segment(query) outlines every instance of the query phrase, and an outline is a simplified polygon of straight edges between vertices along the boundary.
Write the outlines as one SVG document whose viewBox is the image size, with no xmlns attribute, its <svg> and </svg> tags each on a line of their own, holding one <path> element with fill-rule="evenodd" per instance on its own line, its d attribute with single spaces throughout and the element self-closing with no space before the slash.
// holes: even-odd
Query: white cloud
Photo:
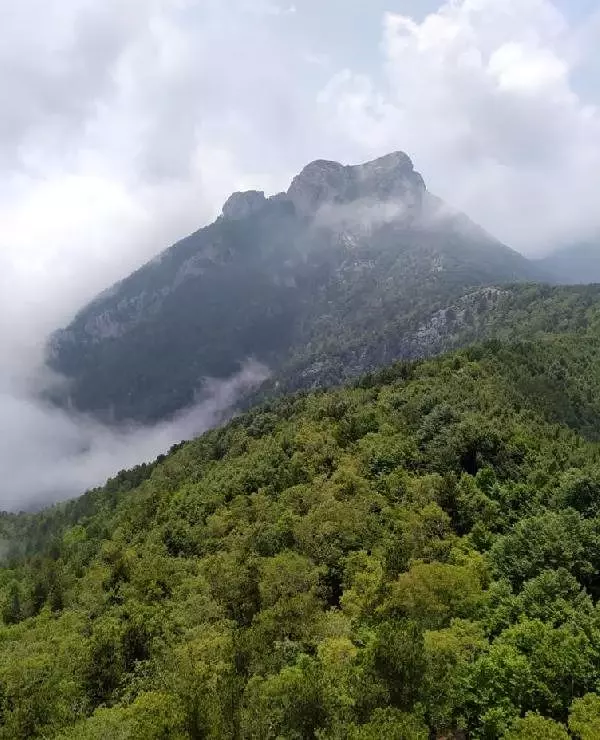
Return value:
<svg viewBox="0 0 600 740">
<path fill-rule="evenodd" d="M 193 437 L 222 422 L 240 396 L 267 378 L 267 369 L 255 363 L 248 363 L 237 374 L 226 380 L 209 382 L 200 401 L 171 420 L 145 427 L 137 426 L 110 428 L 87 416 L 66 412 L 36 400 L 22 385 L 13 388 L 0 387 L 0 406 L 3 424 L 10 427 L 0 435 L 0 467 L 3 473 L 0 491 L 0 508 L 22 510 L 41 504 L 66 499 L 103 483 L 119 470 L 133 467 L 142 462 L 152 460 L 175 444 Z"/>
<path fill-rule="evenodd" d="M 581 30 L 572 28 L 548 0 L 452 0 L 419 23 L 395 13 L 385 16 L 382 48 L 383 82 L 347 71 L 336 77 L 320 96 L 324 115 L 345 136 L 348 146 L 368 154 L 403 147 L 412 155 L 431 187 L 508 243 L 530 254 L 600 232 L 600 217 L 595 200 L 600 189 L 600 111 L 579 98 L 572 85 L 573 68 L 586 62 L 573 54 L 573 39 Z"/>
<path fill-rule="evenodd" d="M 170 423 L 146 429 L 112 430 L 85 418 L 53 410 L 36 399 L 33 391 L 45 379 L 39 375 L 45 338 L 97 292 L 129 272 L 170 243 L 213 218 L 232 189 L 276 186 L 273 164 L 292 121 L 300 122 L 297 93 L 289 97 L 289 67 L 278 63 L 285 47 L 273 31 L 292 13 L 254 12 L 248 1 L 194 3 L 190 0 L 23 0 L 0 11 L 0 211 L 0 466 L 4 474 L 0 489 L 0 508 L 25 505 L 42 497 L 69 497 L 124 467 L 154 456 L 173 442 L 205 428 L 257 374 L 245 373 L 215 388 L 209 402 Z M 261 11 L 276 8 L 260 2 Z"/>
<path fill-rule="evenodd" d="M 185 0 L 109 0 L 100 4 L 87 0 L 23 0 L 2 16 L 0 27 L 0 102 L 4 111 L 0 125 L 0 253 L 3 259 L 5 292 L 0 299 L 37 337 L 67 320 L 82 303 L 173 241 L 214 217 L 231 190 L 259 185 L 270 190 L 283 182 L 279 145 L 300 125 L 299 92 L 290 95 L 289 65 L 278 64 L 286 44 L 277 40 L 277 24 L 285 23 L 290 7 L 254 0 L 235 0 L 225 8 L 217 2 L 198 4 Z M 273 10 L 284 9 L 281 20 Z"/>
</svg>

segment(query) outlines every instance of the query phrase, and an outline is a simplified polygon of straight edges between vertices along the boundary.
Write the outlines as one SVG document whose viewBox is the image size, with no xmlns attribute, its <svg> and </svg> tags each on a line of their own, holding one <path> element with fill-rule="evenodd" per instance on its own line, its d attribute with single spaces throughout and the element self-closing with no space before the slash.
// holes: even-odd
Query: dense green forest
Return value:
<svg viewBox="0 0 600 740">
<path fill-rule="evenodd" d="M 345 387 L 272 400 L 154 462 L 120 474 L 103 488 L 35 515 L 4 515 L 0 520 L 4 566 L 0 572 L 0 738 L 122 739 L 187 738 L 415 740 L 432 738 L 598 740 L 600 730 L 600 340 L 589 334 L 573 334 L 507 344 L 496 340 L 432 360 L 397 364 Z"/>
</svg>

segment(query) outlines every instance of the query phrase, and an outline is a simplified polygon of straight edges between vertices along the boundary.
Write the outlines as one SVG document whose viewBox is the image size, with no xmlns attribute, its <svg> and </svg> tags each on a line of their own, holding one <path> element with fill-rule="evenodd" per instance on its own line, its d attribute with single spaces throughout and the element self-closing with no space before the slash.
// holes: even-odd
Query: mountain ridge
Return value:
<svg viewBox="0 0 600 740">
<path fill-rule="evenodd" d="M 596 240 L 571 245 L 557 250 L 540 259 L 539 263 L 549 274 L 553 275 L 556 281 L 563 284 L 581 284 L 600 283 L 600 242 Z"/>
<path fill-rule="evenodd" d="M 189 404 L 206 377 L 225 377 L 236 372 L 243 361 L 252 356 L 270 367 L 274 375 L 294 355 L 332 344 L 338 349 L 349 342 L 367 345 L 382 324 L 402 335 L 418 313 L 422 320 L 476 286 L 535 279 L 539 274 L 536 267 L 431 194 L 407 154 L 396 152 L 360 165 L 345 165 L 325 160 L 311 162 L 293 179 L 288 191 L 267 198 L 260 190 L 233 194 L 226 202 L 219 219 L 175 244 L 81 310 L 69 327 L 53 336 L 48 357 L 51 367 L 71 380 L 69 401 L 77 408 L 101 414 L 111 407 L 118 418 L 151 421 L 164 418 Z M 372 368 L 357 366 L 357 373 Z"/>
</svg>

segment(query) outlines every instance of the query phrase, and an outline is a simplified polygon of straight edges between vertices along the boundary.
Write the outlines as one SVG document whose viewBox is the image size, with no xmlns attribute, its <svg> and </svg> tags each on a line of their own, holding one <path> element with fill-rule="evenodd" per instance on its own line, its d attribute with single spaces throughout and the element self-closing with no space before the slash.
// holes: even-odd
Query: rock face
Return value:
<svg viewBox="0 0 600 740">
<path fill-rule="evenodd" d="M 230 220 L 240 220 L 250 216 L 263 208 L 266 203 L 264 192 L 258 191 L 247 191 L 245 192 L 238 192 L 231 195 L 224 205 L 222 211 L 223 217 Z"/>
<path fill-rule="evenodd" d="M 345 204 L 366 199 L 384 202 L 401 200 L 417 208 L 421 205 L 426 188 L 422 176 L 415 171 L 411 159 L 403 152 L 397 152 L 367 163 L 355 166 L 344 166 L 336 162 L 320 160 L 311 163 L 294 179 L 287 193 L 287 197 L 293 202 L 299 214 L 311 217 L 324 205 Z"/>
<path fill-rule="evenodd" d="M 225 377 L 233 373 L 251 356 L 271 367 L 276 383 L 287 389 L 334 383 L 405 355 L 408 336 L 416 336 L 409 353 L 420 340 L 418 330 L 445 306 L 454 305 L 464 293 L 482 286 L 537 278 L 536 268 L 524 258 L 495 240 L 461 214 L 455 214 L 429 192 L 407 154 L 396 152 L 364 164 L 349 166 L 325 160 L 312 161 L 295 177 L 287 192 L 268 198 L 259 190 L 232 194 L 217 221 L 177 243 L 83 309 L 67 329 L 56 334 L 50 345 L 49 364 L 70 379 L 70 397 L 57 400 L 99 414 L 110 407 L 117 419 L 158 420 L 191 403 L 207 377 Z"/>
<path fill-rule="evenodd" d="M 262 191 L 235 192 L 223 205 L 222 216 L 229 220 L 241 220 L 259 212 L 271 201 L 288 201 L 292 203 L 298 215 L 310 219 L 314 217 L 322 207 L 355 203 L 365 200 L 386 203 L 401 201 L 416 210 L 421 207 L 426 191 L 424 180 L 415 170 L 410 157 L 402 152 L 396 152 L 366 163 L 354 166 L 346 166 L 333 161 L 317 160 L 307 165 L 293 180 L 288 191 L 268 199 Z"/>
</svg>

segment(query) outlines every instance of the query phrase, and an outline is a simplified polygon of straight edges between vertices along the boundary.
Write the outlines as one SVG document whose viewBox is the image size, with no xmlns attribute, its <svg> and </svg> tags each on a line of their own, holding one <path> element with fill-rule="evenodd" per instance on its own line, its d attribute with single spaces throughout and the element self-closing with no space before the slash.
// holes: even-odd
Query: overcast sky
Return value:
<svg viewBox="0 0 600 740">
<path fill-rule="evenodd" d="M 431 189 L 512 246 L 532 256 L 600 231 L 600 58 L 600 14 L 595 0 L 388 0 L 21 0 L 0 4 L 0 376 L 0 394 L 20 384 L 34 365 L 47 333 L 66 321 L 83 302 L 175 240 L 215 217 L 230 191 L 257 187 L 272 193 L 285 188 L 292 176 L 312 158 L 331 158 L 352 164 L 399 148 L 409 153 Z M 0 438 L 15 428 L 0 402 Z"/>
<path fill-rule="evenodd" d="M 65 320 L 81 302 L 171 241 L 211 219 L 231 190 L 247 187 L 280 190 L 307 161 L 321 157 L 353 162 L 395 149 L 407 150 L 432 190 L 468 213 L 505 241 L 531 255 L 598 227 L 597 195 L 600 190 L 600 64 L 596 50 L 600 34 L 600 14 L 594 12 L 595 0 L 456 0 L 444 4 L 423 0 L 180 0 L 21 0 L 0 7 L 0 286 L 11 307 L 10 323 L 36 334 Z"/>
</svg>

